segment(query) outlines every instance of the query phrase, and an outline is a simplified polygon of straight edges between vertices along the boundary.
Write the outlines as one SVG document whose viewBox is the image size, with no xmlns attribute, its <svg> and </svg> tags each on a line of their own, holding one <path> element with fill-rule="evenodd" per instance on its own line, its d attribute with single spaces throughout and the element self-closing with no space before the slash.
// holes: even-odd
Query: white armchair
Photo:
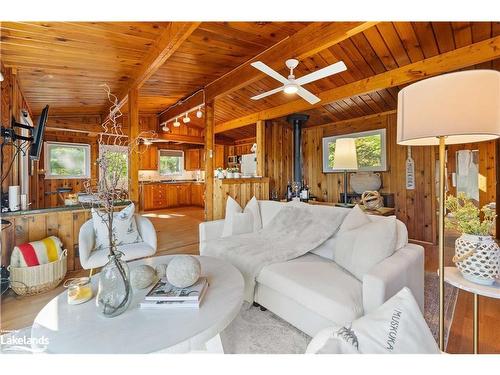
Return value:
<svg viewBox="0 0 500 375">
<path fill-rule="evenodd" d="M 123 259 L 127 261 L 149 256 L 154 255 L 157 249 L 157 238 L 155 229 L 150 220 L 136 213 L 135 217 L 138 231 L 144 241 L 142 242 L 117 246 L 117 249 L 124 254 Z M 109 249 L 94 250 L 95 240 L 93 223 L 91 218 L 81 226 L 79 234 L 79 255 L 81 264 L 84 269 L 91 269 L 104 266 L 108 261 Z"/>
</svg>

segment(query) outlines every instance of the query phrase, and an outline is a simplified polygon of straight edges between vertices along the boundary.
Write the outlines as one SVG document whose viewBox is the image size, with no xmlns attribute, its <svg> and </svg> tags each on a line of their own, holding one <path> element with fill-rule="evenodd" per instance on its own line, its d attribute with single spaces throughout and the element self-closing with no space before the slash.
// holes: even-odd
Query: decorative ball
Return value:
<svg viewBox="0 0 500 375">
<path fill-rule="evenodd" d="M 131 270 L 130 275 L 130 279 L 132 287 L 138 289 L 143 289 L 147 287 L 152 284 L 156 277 L 155 271 L 152 266 L 146 265 L 139 265 Z"/>
<path fill-rule="evenodd" d="M 167 264 L 159 264 L 155 266 L 156 275 L 158 278 L 162 278 L 166 276 L 166 274 Z"/>
<path fill-rule="evenodd" d="M 169 283 L 176 287 L 181 288 L 189 287 L 195 283 L 199 279 L 201 271 L 201 266 L 199 260 L 195 257 L 188 255 L 178 255 L 173 258 L 168 264 L 166 272 L 167 279 Z"/>
<path fill-rule="evenodd" d="M 379 208 L 383 206 L 383 199 L 378 191 L 365 191 L 362 195 L 361 200 L 362 204 L 369 210 L 374 210 Z"/>
</svg>

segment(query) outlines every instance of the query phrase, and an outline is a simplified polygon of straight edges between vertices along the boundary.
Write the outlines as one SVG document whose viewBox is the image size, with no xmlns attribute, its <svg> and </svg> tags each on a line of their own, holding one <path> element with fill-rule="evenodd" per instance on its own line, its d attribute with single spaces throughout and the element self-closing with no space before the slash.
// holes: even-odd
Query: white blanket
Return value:
<svg viewBox="0 0 500 375">
<path fill-rule="evenodd" d="M 299 204 L 295 203 L 284 206 L 265 228 L 253 233 L 244 234 L 207 241 L 203 255 L 213 256 L 228 261 L 240 270 L 245 280 L 245 300 L 253 303 L 256 277 L 264 266 L 274 263 L 286 261 L 300 256 L 314 249 L 336 233 L 346 214 L 346 211 L 328 207 L 312 207 L 306 204 Z"/>
</svg>

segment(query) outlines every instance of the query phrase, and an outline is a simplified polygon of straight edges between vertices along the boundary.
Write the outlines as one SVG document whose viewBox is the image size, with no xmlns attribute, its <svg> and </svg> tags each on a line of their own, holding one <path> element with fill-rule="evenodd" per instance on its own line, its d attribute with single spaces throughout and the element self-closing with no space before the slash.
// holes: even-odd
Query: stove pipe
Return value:
<svg viewBox="0 0 500 375">
<path fill-rule="evenodd" d="M 294 182 L 300 183 L 302 180 L 302 149 L 301 134 L 302 126 L 308 119 L 310 115 L 302 114 L 292 114 L 287 117 L 287 121 L 292 125 L 293 129 L 293 150 L 294 155 L 293 160 L 293 178 Z"/>
</svg>

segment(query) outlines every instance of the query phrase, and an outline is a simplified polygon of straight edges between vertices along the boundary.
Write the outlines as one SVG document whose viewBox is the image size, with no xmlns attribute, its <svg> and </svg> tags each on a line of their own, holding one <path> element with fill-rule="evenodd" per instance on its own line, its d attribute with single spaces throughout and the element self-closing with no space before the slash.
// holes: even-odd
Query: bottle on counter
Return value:
<svg viewBox="0 0 500 375">
<path fill-rule="evenodd" d="M 304 179 L 302 182 L 302 186 L 300 192 L 300 200 L 303 202 L 308 202 L 309 198 L 309 188 Z"/>
<path fill-rule="evenodd" d="M 292 200 L 293 196 L 292 187 L 290 182 L 289 180 L 287 184 L 286 195 L 286 199 L 288 202 Z"/>
</svg>

